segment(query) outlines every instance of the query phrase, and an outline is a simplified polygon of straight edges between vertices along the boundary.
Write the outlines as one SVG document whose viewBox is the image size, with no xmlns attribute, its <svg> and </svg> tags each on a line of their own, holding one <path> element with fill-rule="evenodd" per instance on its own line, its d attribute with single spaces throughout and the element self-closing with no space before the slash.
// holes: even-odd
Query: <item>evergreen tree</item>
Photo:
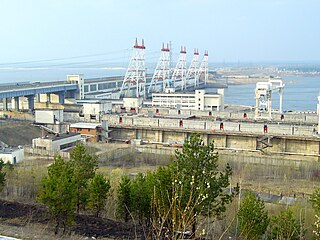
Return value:
<svg viewBox="0 0 320 240">
<path fill-rule="evenodd" d="M 5 164 L 1 158 L 0 160 L 0 192 L 2 191 L 5 184 L 6 178 L 5 180 L 6 174 L 3 170 L 5 166 Z"/>
<path fill-rule="evenodd" d="M 77 213 L 79 213 L 81 207 L 85 208 L 88 201 L 89 196 L 88 185 L 88 181 L 94 177 L 97 166 L 97 160 L 95 156 L 89 154 L 83 144 L 78 143 L 71 153 L 70 156 L 70 161 L 72 165 L 73 169 L 73 174 L 74 180 L 76 187 L 76 197 Z"/>
<path fill-rule="evenodd" d="M 73 169 L 71 164 L 63 159 L 61 156 L 56 156 L 53 164 L 48 167 L 48 176 L 43 178 L 42 180 L 40 189 L 38 193 L 38 201 L 39 201 L 47 206 L 49 210 L 49 212 L 55 220 L 56 224 L 55 231 L 56 235 L 58 233 L 59 227 L 63 227 L 65 233 L 65 231 L 67 226 L 73 223 L 75 217 L 76 205 L 76 187 L 75 182 L 73 176 Z"/>
<path fill-rule="evenodd" d="M 94 177 L 90 183 L 89 187 L 89 191 L 88 208 L 93 210 L 95 213 L 96 217 L 99 217 L 99 215 L 101 211 L 104 207 L 107 199 L 110 188 L 111 188 L 110 181 L 105 179 L 103 175 L 98 173 Z"/>
<path fill-rule="evenodd" d="M 117 191 L 118 195 L 117 204 L 117 215 L 126 222 L 130 221 L 129 220 L 131 208 L 132 201 L 131 196 L 131 182 L 128 176 L 123 176 L 120 181 L 120 183 Z"/>
<path fill-rule="evenodd" d="M 151 205 L 151 200 L 152 188 L 153 188 L 151 184 L 151 176 L 150 174 L 144 175 L 140 173 L 132 182 L 131 185 L 131 192 L 130 194 L 132 203 L 130 204 L 131 210 L 134 216 L 139 220 L 140 224 L 144 224 L 148 225 L 150 221 Z"/>
<path fill-rule="evenodd" d="M 269 222 L 268 214 L 264 209 L 264 203 L 256 195 L 251 192 L 246 192 L 238 213 L 240 236 L 244 239 L 260 239 L 265 233 L 267 229 Z"/>
</svg>

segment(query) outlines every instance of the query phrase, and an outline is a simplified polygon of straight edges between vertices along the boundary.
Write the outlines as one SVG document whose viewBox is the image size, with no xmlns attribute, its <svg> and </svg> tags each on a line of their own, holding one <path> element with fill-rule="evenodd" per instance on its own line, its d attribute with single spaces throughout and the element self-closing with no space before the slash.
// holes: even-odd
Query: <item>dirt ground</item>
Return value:
<svg viewBox="0 0 320 240">
<path fill-rule="evenodd" d="M 139 227 L 135 228 L 132 224 L 127 224 L 114 221 L 109 219 L 97 218 L 92 216 L 82 215 L 77 215 L 75 223 L 65 235 L 54 235 L 54 223 L 50 222 L 45 208 L 41 207 L 43 206 L 0 200 L 0 235 L 9 236 L 24 239 L 46 239 L 50 240 L 57 239 L 131 239 L 141 239 L 143 235 L 142 231 Z"/>
<path fill-rule="evenodd" d="M 7 125 L 1 126 L 0 127 L 0 141 L 2 141 L 10 146 L 29 145 L 33 144 L 32 143 L 32 138 L 36 138 L 41 136 L 41 130 L 39 127 L 33 126 L 29 123 L 27 122 L 23 122 L 15 123 L 13 122 Z"/>
</svg>

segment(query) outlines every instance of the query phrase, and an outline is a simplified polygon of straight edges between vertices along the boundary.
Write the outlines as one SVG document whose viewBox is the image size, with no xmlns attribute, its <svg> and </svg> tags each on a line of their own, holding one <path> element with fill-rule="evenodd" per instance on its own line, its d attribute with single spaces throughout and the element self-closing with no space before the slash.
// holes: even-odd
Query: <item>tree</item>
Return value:
<svg viewBox="0 0 320 240">
<path fill-rule="evenodd" d="M 310 200 L 314 209 L 316 213 L 315 217 L 316 219 L 315 223 L 314 224 L 315 230 L 313 230 L 313 232 L 316 236 L 316 239 L 320 239 L 320 216 L 319 218 L 320 212 L 320 188 L 319 188 L 317 189 L 316 189 L 312 196 L 311 195 Z"/>
<path fill-rule="evenodd" d="M 126 222 L 130 221 L 129 220 L 130 213 L 131 209 L 131 202 L 132 204 L 131 195 L 131 182 L 128 176 L 123 176 L 120 181 L 119 186 L 117 191 L 118 195 L 117 204 L 117 215 Z"/>
<path fill-rule="evenodd" d="M 5 166 L 5 164 L 1 158 L 0 160 L 0 192 L 2 191 L 5 184 L 6 178 L 5 179 L 6 175 L 6 174 L 3 170 Z"/>
<path fill-rule="evenodd" d="M 285 240 L 283 239 L 292 240 L 296 240 L 303 239 L 304 234 L 304 230 L 303 223 L 301 223 L 293 217 L 293 212 L 288 209 L 287 209 L 283 211 L 277 216 L 273 216 L 271 219 L 269 229 L 268 239 L 277 240 Z"/>
<path fill-rule="evenodd" d="M 88 185 L 88 181 L 94 177 L 97 166 L 97 159 L 95 156 L 88 154 L 86 149 L 83 144 L 78 143 L 71 153 L 70 156 L 70 161 L 72 165 L 73 169 L 73 176 L 76 187 L 76 197 L 77 213 L 79 213 L 81 207 L 85 208 L 88 201 L 89 196 Z"/>
<path fill-rule="evenodd" d="M 110 188 L 111 188 L 110 181 L 105 179 L 103 175 L 99 173 L 97 175 L 96 173 L 89 185 L 89 193 L 88 204 L 88 208 L 94 210 L 96 217 L 99 217 L 99 215 L 101 211 L 104 207 L 107 199 Z"/>
<path fill-rule="evenodd" d="M 56 223 L 55 230 L 56 235 L 61 225 L 65 231 L 67 226 L 73 223 L 75 217 L 76 205 L 76 187 L 75 182 L 73 176 L 73 168 L 70 162 L 65 161 L 61 156 L 56 156 L 52 165 L 48 167 L 48 176 L 44 177 L 42 180 L 39 192 L 38 193 L 38 201 L 39 201 L 47 206 L 49 210 L 49 212 L 55 220 Z"/>
<path fill-rule="evenodd" d="M 232 170 L 228 164 L 223 168 L 219 168 L 218 161 L 218 155 L 214 150 L 213 142 L 205 145 L 199 134 L 193 134 L 185 142 L 181 151 L 177 150 L 175 154 L 176 160 L 171 163 L 167 171 L 160 171 L 155 177 L 155 186 L 160 186 L 159 188 L 155 187 L 153 194 L 154 217 L 159 219 L 153 220 L 154 223 L 159 222 L 167 228 L 172 239 L 180 236 L 174 236 L 176 232 L 182 232 L 183 235 L 188 230 L 192 230 L 190 235 L 194 235 L 197 227 L 197 217 L 201 215 L 210 217 L 219 218 L 226 209 L 226 205 L 231 202 L 235 194 L 225 190 L 229 185 L 229 179 L 232 174 Z M 158 226 L 158 230 L 163 228 Z"/>
<path fill-rule="evenodd" d="M 130 205 L 131 210 L 134 216 L 138 219 L 140 224 L 144 225 L 148 225 L 150 222 L 151 206 L 152 184 L 151 180 L 151 176 L 150 174 L 144 175 L 140 173 L 131 183 L 131 195 L 130 193 L 132 203 Z"/>
<path fill-rule="evenodd" d="M 317 188 L 311 197 L 310 196 L 310 200 L 311 202 L 313 207 L 317 213 L 318 215 L 320 212 L 320 188 L 318 188 L 318 190 Z"/>
<path fill-rule="evenodd" d="M 267 213 L 264 209 L 264 205 L 263 201 L 261 201 L 259 197 L 255 197 L 257 196 L 251 192 L 246 192 L 238 213 L 240 236 L 244 239 L 260 239 L 265 233 L 269 223 L 269 218 Z"/>
</svg>

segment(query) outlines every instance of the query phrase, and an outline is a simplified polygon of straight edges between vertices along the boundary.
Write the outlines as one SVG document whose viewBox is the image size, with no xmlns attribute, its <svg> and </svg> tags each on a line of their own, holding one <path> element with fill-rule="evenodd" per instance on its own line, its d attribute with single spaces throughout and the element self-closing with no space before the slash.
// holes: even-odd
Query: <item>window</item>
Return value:
<svg viewBox="0 0 320 240">
<path fill-rule="evenodd" d="M 93 92 L 91 91 L 96 91 L 96 85 L 94 84 L 95 85 L 90 85 L 90 91 Z"/>
<path fill-rule="evenodd" d="M 73 146 L 74 146 L 76 142 L 71 142 L 73 143 L 68 143 L 60 145 L 60 150 L 61 150 L 72 147 Z"/>
</svg>

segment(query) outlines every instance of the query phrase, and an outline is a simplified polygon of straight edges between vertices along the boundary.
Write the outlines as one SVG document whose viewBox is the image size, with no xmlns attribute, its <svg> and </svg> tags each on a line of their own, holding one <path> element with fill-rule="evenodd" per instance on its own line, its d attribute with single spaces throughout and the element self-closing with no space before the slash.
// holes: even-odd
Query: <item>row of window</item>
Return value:
<svg viewBox="0 0 320 240">
<path fill-rule="evenodd" d="M 117 87 L 117 83 L 115 82 L 112 82 L 108 83 L 102 83 L 98 84 L 98 90 L 103 90 L 112 88 L 116 88 Z M 91 85 L 85 85 L 84 88 L 84 92 L 89 92 L 89 86 L 90 86 L 90 92 L 98 91 L 97 90 L 97 84 L 91 84 Z"/>
</svg>

